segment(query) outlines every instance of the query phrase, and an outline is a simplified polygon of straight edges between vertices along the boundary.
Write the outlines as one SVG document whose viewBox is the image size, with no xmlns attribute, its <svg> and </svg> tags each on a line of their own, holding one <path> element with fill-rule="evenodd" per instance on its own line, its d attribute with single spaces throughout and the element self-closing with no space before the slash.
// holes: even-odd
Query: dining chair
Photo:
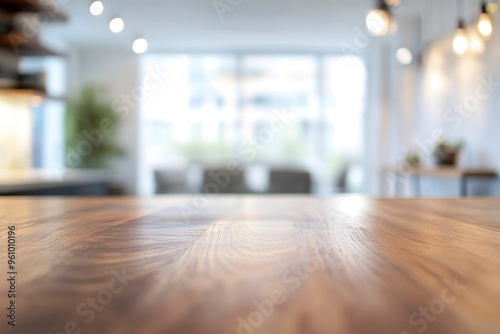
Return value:
<svg viewBox="0 0 500 334">
<path fill-rule="evenodd" d="M 312 184 L 311 175 L 308 171 L 292 170 L 284 170 L 274 169 L 270 171 L 269 184 L 269 193 L 278 194 L 307 194 L 311 193 L 311 188 Z"/>
</svg>

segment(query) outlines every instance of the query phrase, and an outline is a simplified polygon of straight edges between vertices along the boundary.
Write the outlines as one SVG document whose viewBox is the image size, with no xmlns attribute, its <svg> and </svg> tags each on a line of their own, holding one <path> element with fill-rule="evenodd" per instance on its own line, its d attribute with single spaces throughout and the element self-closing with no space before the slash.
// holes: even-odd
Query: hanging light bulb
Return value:
<svg viewBox="0 0 500 334">
<path fill-rule="evenodd" d="M 460 20 L 459 23 L 457 30 L 456 30 L 453 42 L 453 48 L 454 52 L 458 55 L 463 55 L 467 50 L 469 46 L 469 42 L 465 29 L 465 25 L 463 20 Z"/>
<path fill-rule="evenodd" d="M 369 12 L 366 19 L 366 24 L 368 29 L 372 35 L 377 36 L 383 36 L 387 34 L 389 30 L 389 14 L 385 11 L 376 9 Z"/>
<path fill-rule="evenodd" d="M 485 50 L 485 44 L 484 40 L 480 34 L 477 29 L 477 26 L 473 25 L 475 26 L 471 26 L 468 30 L 469 50 L 475 54 L 483 54 Z"/>
<path fill-rule="evenodd" d="M 378 8 L 371 10 L 368 14 L 366 18 L 366 24 L 367 28 L 372 35 L 377 36 L 384 36 L 388 34 L 390 27 L 390 14 L 387 5 L 384 0 L 380 0 Z"/>
<path fill-rule="evenodd" d="M 134 52 L 138 54 L 141 54 L 147 51 L 148 47 L 148 43 L 146 39 L 144 38 L 137 38 L 133 43 L 132 47 Z"/>
<path fill-rule="evenodd" d="M 499 10 L 499 6 L 497 2 L 491 2 L 487 4 L 486 7 L 487 12 L 491 15 L 495 14 Z"/>
<path fill-rule="evenodd" d="M 483 37 L 486 40 L 490 39 L 493 29 L 493 27 L 492 22 L 487 10 L 487 6 L 485 1 L 483 1 L 481 8 L 481 14 L 480 14 L 477 26 L 479 32 Z"/>
<path fill-rule="evenodd" d="M 396 53 L 396 57 L 399 63 L 403 65 L 410 65 L 413 61 L 413 55 L 411 51 L 407 48 L 406 48 L 402 47 L 404 48 L 399 48 Z"/>
<path fill-rule="evenodd" d="M 124 23 L 123 19 L 119 18 L 120 17 L 115 17 L 110 21 L 109 26 L 110 30 L 114 33 L 118 33 L 122 31 L 124 28 Z"/>
<path fill-rule="evenodd" d="M 94 1 L 90 6 L 90 11 L 92 15 L 97 16 L 102 14 L 104 10 L 104 7 L 102 2 L 100 1 Z"/>
</svg>

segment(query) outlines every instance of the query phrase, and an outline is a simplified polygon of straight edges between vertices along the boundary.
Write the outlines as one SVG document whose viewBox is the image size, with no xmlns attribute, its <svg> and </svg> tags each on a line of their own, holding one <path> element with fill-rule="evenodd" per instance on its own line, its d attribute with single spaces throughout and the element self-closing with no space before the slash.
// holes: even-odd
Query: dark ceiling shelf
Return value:
<svg viewBox="0 0 500 334">
<path fill-rule="evenodd" d="M 53 51 L 43 46 L 39 42 L 36 38 L 28 38 L 18 33 L 14 33 L 13 32 L 6 34 L 0 34 L 0 48 L 11 52 L 20 56 L 61 56 L 61 54 Z"/>
<path fill-rule="evenodd" d="M 13 15 L 20 12 L 27 12 L 44 14 L 44 20 L 55 22 L 67 22 L 67 16 L 65 15 L 57 8 L 54 9 L 54 6 L 48 6 L 45 2 L 41 2 L 36 0 L 1 0 L 0 6 L 1 10 L 5 13 L 9 13 Z M 59 5 L 55 0 L 52 4 Z"/>
</svg>

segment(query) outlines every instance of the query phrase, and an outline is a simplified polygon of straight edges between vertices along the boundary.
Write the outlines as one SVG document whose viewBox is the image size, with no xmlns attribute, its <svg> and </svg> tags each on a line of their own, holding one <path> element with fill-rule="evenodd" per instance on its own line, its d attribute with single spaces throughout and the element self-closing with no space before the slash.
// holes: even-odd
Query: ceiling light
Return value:
<svg viewBox="0 0 500 334">
<path fill-rule="evenodd" d="M 498 3 L 494 2 L 491 2 L 486 5 L 486 9 L 489 14 L 494 14 L 499 11 L 499 7 Z"/>
<path fill-rule="evenodd" d="M 137 38 L 133 43 L 132 47 L 134 52 L 138 54 L 141 54 L 147 51 L 148 47 L 148 43 L 146 39 L 142 38 Z"/>
<path fill-rule="evenodd" d="M 484 39 L 488 40 L 491 36 L 493 29 L 492 22 L 490 16 L 487 11 L 486 4 L 483 0 L 483 2 L 477 26 L 479 32 L 483 37 Z"/>
<path fill-rule="evenodd" d="M 475 54 L 480 54 L 484 53 L 485 48 L 485 44 L 484 40 L 475 27 L 471 27 L 468 31 L 469 49 Z"/>
<path fill-rule="evenodd" d="M 390 18 L 389 12 L 383 9 L 374 9 L 369 12 L 366 18 L 366 25 L 370 33 L 375 36 L 385 36 L 389 32 Z"/>
<path fill-rule="evenodd" d="M 465 31 L 465 26 L 464 22 L 460 19 L 459 24 L 457 30 L 456 30 L 453 42 L 453 49 L 457 55 L 460 55 L 464 54 L 467 50 L 469 46 L 469 42 Z"/>
<path fill-rule="evenodd" d="M 90 13 L 95 16 L 101 15 L 103 13 L 104 9 L 103 3 L 100 1 L 94 1 L 90 6 Z"/>
<path fill-rule="evenodd" d="M 109 26 L 110 30 L 114 33 L 118 33 L 121 32 L 124 28 L 124 21 L 120 18 L 117 17 L 117 18 L 112 19 L 109 24 Z"/>
<path fill-rule="evenodd" d="M 370 11 L 366 17 L 366 25 L 368 32 L 374 36 L 384 36 L 391 32 L 393 32 L 396 28 L 395 22 L 392 18 L 391 13 L 389 9 L 389 3 L 391 6 L 396 5 L 399 1 L 391 0 L 377 0 L 378 4 L 376 8 Z"/>
<path fill-rule="evenodd" d="M 407 48 L 399 48 L 396 53 L 396 57 L 399 63 L 403 65 L 410 65 L 413 61 L 413 56 L 411 51 Z"/>
</svg>

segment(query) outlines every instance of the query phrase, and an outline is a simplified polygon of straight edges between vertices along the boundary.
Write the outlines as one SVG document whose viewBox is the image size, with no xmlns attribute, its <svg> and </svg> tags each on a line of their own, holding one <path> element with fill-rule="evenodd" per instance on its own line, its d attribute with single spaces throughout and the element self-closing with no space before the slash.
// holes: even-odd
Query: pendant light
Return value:
<svg viewBox="0 0 500 334">
<path fill-rule="evenodd" d="M 487 10 L 487 6 L 486 1 L 483 0 L 481 6 L 481 13 L 478 21 L 477 28 L 482 37 L 486 40 L 489 40 L 491 36 L 493 29 L 491 18 Z"/>
<path fill-rule="evenodd" d="M 459 0 L 457 2 L 457 9 L 459 20 L 458 25 L 453 41 L 453 48 L 454 52 L 458 55 L 463 55 L 467 50 L 469 46 L 469 42 L 468 37 L 466 31 L 465 21 L 460 17 L 462 13 L 463 5 L 463 1 Z"/>
<path fill-rule="evenodd" d="M 132 47 L 133 51 L 137 54 L 141 54 L 147 51 L 148 47 L 148 43 L 146 39 L 141 37 L 134 40 Z"/>
<path fill-rule="evenodd" d="M 457 55 L 463 55 L 467 50 L 469 46 L 469 43 L 465 29 L 465 24 L 463 20 L 460 20 L 458 26 L 457 30 L 456 30 L 453 42 L 453 49 Z"/>
<path fill-rule="evenodd" d="M 91 14 L 95 16 L 98 16 L 102 14 L 104 10 L 104 6 L 102 2 L 100 1 L 93 1 L 91 4 L 89 9 Z"/>
<path fill-rule="evenodd" d="M 368 30 L 372 35 L 377 36 L 384 36 L 388 34 L 390 28 L 391 16 L 388 5 L 386 4 L 384 0 L 379 0 L 378 3 L 377 9 L 374 9 L 369 12 L 366 18 L 366 26 Z"/>
<path fill-rule="evenodd" d="M 402 47 L 403 48 L 399 48 L 396 53 L 396 58 L 401 65 L 410 65 L 413 61 L 413 56 L 412 52 L 408 48 Z"/>
<path fill-rule="evenodd" d="M 109 29 L 114 33 L 120 33 L 124 28 L 124 22 L 122 18 L 118 17 L 114 17 L 109 23 Z"/>
<path fill-rule="evenodd" d="M 498 12 L 499 8 L 499 6 L 497 2 L 497 0 L 490 2 L 486 5 L 486 9 L 488 13 L 488 14 L 492 15 Z"/>
<path fill-rule="evenodd" d="M 469 49 L 472 53 L 477 54 L 483 54 L 485 50 L 485 42 L 483 38 L 479 32 L 477 28 L 477 23 L 473 23 L 467 31 L 467 35 L 469 43 Z"/>
</svg>

